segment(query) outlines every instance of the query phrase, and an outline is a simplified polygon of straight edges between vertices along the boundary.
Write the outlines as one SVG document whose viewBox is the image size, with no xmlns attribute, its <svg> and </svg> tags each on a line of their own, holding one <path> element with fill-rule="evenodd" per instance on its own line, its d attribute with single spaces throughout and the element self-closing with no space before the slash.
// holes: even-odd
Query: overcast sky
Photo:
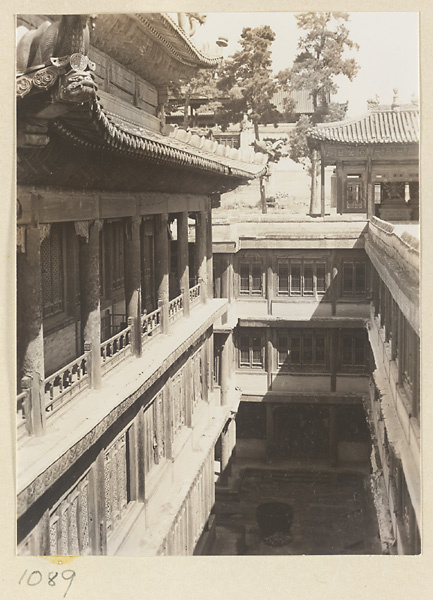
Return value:
<svg viewBox="0 0 433 600">
<path fill-rule="evenodd" d="M 393 88 L 397 88 L 399 100 L 405 103 L 410 102 L 412 96 L 419 98 L 418 12 L 359 12 L 350 14 L 348 25 L 351 39 L 359 44 L 360 50 L 353 54 L 361 68 L 353 83 L 342 77 L 338 81 L 340 88 L 336 101 L 349 101 L 348 116 L 355 116 L 366 112 L 366 100 L 378 95 L 382 103 L 392 103 Z M 275 73 L 290 66 L 296 54 L 299 34 L 294 13 L 284 12 L 267 13 L 263 12 L 257 13 L 207 13 L 207 22 L 200 28 L 198 39 L 214 39 L 219 35 L 227 37 L 230 45 L 222 52 L 225 57 L 229 56 L 239 49 L 238 43 L 243 27 L 249 26 L 254 27 L 268 24 L 277 36 L 272 46 L 273 65 Z"/>
</svg>

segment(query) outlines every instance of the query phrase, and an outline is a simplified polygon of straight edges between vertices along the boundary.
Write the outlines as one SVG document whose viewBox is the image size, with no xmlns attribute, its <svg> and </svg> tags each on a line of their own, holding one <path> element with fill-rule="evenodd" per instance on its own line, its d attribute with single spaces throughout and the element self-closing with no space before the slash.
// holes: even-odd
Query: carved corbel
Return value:
<svg viewBox="0 0 433 600">
<path fill-rule="evenodd" d="M 89 233 L 91 227 L 96 227 L 98 232 L 102 230 L 103 224 L 103 220 L 99 219 L 95 219 L 94 221 L 75 221 L 74 226 L 76 235 L 84 238 L 88 244 L 89 240 Z"/>
<path fill-rule="evenodd" d="M 90 221 L 75 221 L 74 223 L 74 227 L 76 235 L 85 238 L 87 244 L 89 240 L 89 231 Z"/>
<path fill-rule="evenodd" d="M 41 245 L 43 241 L 48 237 L 49 237 L 51 228 L 51 224 L 39 224 L 40 240 Z"/>
</svg>

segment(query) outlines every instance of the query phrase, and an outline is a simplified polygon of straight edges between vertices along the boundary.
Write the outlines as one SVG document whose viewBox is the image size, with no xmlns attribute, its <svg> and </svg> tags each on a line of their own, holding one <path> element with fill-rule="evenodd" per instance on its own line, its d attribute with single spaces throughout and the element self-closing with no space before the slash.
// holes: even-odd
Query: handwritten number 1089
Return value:
<svg viewBox="0 0 433 600">
<path fill-rule="evenodd" d="M 32 587 L 36 586 L 40 584 L 44 578 L 41 571 L 37 570 L 33 571 L 26 577 L 28 572 L 29 571 L 25 570 L 19 581 L 20 586 L 22 584 Z M 74 570 L 65 570 L 60 573 L 61 578 L 65 581 L 69 581 L 69 584 L 64 593 L 63 598 L 65 598 L 72 584 L 73 579 L 75 578 L 76 574 Z M 48 579 L 47 584 L 52 587 L 56 586 L 56 579 L 60 574 L 56 571 L 48 573 Z"/>
</svg>

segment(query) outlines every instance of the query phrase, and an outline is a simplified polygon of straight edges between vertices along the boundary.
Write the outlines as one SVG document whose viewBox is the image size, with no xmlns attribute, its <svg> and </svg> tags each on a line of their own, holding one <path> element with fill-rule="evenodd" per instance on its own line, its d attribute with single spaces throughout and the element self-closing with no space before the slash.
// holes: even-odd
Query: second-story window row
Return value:
<svg viewBox="0 0 433 600">
<path fill-rule="evenodd" d="M 285 331 L 278 334 L 278 344 L 277 348 L 278 360 L 278 367 L 284 370 L 308 368 L 316 367 L 323 371 L 327 367 L 329 360 L 329 351 L 327 348 L 328 342 L 326 333 L 322 332 L 317 332 Z"/>
<path fill-rule="evenodd" d="M 278 296 L 312 296 L 316 294 L 324 294 L 326 291 L 326 280 L 327 266 L 325 261 L 280 260 L 278 263 Z"/>
</svg>

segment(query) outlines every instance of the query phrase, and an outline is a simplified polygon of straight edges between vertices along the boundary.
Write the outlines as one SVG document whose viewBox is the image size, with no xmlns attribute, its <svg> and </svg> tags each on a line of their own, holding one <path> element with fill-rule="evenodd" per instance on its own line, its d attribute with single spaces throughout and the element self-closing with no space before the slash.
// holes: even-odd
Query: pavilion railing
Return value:
<svg viewBox="0 0 433 600">
<path fill-rule="evenodd" d="M 150 338 L 161 333 L 161 309 L 156 309 L 156 310 L 148 314 L 143 315 L 141 318 L 141 327 L 142 343 L 144 344 Z"/>
<path fill-rule="evenodd" d="M 181 294 L 169 302 L 168 312 L 169 314 L 169 322 L 173 322 L 183 315 L 183 295 Z"/>
<path fill-rule="evenodd" d="M 89 387 L 88 374 L 88 353 L 86 352 L 48 377 L 44 379 L 45 401 L 45 409 L 48 417 L 82 390 Z"/>
<path fill-rule="evenodd" d="M 102 374 L 110 370 L 117 364 L 123 361 L 131 354 L 132 348 L 131 341 L 132 335 L 132 325 L 127 325 L 129 326 L 102 343 L 100 347 L 102 362 L 102 369 L 101 367 Z"/>
<path fill-rule="evenodd" d="M 200 301 L 200 283 L 189 289 L 190 301 L 190 306 L 192 306 L 196 304 L 196 303 Z"/>
</svg>

